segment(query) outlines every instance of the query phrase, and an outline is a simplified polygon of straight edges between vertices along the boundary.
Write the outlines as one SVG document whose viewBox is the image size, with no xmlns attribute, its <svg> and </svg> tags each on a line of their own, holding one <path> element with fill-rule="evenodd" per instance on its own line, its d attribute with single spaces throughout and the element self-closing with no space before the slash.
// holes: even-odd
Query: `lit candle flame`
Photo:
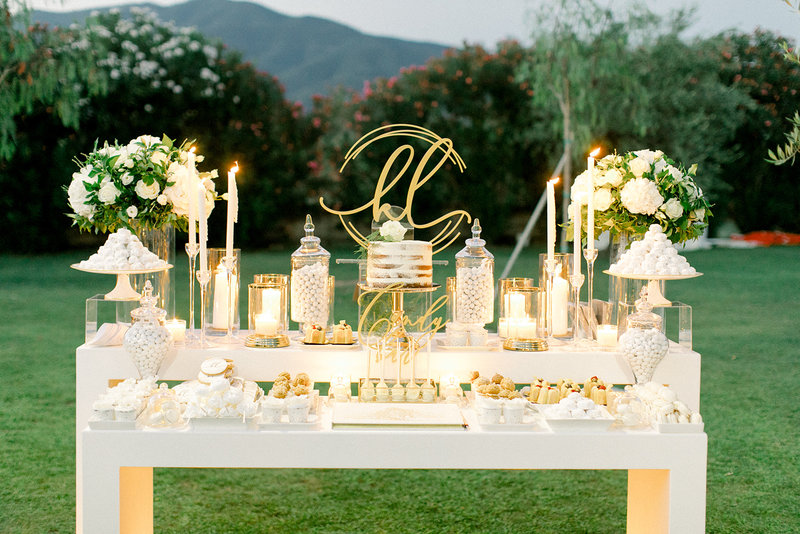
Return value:
<svg viewBox="0 0 800 534">
<path fill-rule="evenodd" d="M 189 150 L 189 152 L 194 153 L 196 152 L 196 146 L 192 146 Z"/>
<path fill-rule="evenodd" d="M 595 158 L 600 153 L 601 147 L 597 147 L 588 155 L 591 157 Z"/>
<path fill-rule="evenodd" d="M 231 169 L 231 172 L 235 173 L 239 171 L 238 160 Z"/>
<path fill-rule="evenodd" d="M 559 182 L 560 178 L 561 177 L 557 176 L 550 180 L 549 179 L 549 183 L 555 185 Z"/>
</svg>

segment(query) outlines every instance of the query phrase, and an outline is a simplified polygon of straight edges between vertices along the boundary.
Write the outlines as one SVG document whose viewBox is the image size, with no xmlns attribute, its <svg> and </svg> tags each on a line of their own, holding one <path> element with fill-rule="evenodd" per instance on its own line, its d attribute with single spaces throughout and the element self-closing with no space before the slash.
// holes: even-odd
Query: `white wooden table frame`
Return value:
<svg viewBox="0 0 800 534">
<path fill-rule="evenodd" d="M 373 431 L 331 430 L 324 417 L 322 431 L 161 431 L 97 431 L 86 428 L 92 403 L 112 379 L 136 376 L 135 369 L 121 348 L 92 348 L 81 346 L 76 353 L 77 497 L 77 531 L 85 533 L 152 532 L 152 467 L 303 468 L 544 469 L 628 469 L 628 532 L 699 534 L 705 530 L 707 434 L 660 434 L 653 432 L 606 432 L 579 435 L 542 432 L 483 432 L 476 423 L 467 431 Z M 589 353 L 551 350 L 543 353 L 433 351 L 431 375 L 455 374 L 466 379 L 474 368 L 485 374 L 500 372 L 523 384 L 534 376 L 583 379 L 595 375 L 618 384 L 632 382 L 630 370 L 619 355 L 609 352 Z M 201 360 L 214 355 L 234 358 L 240 376 L 261 381 L 272 380 L 280 371 L 308 372 L 315 381 L 327 381 L 335 372 L 356 377 L 362 375 L 367 355 L 359 350 L 309 349 L 295 345 L 281 349 L 264 350 L 240 348 L 178 351 L 162 366 L 161 379 L 180 380 L 195 378 Z M 700 355 L 674 344 L 653 379 L 670 384 L 690 407 L 699 409 Z"/>
</svg>

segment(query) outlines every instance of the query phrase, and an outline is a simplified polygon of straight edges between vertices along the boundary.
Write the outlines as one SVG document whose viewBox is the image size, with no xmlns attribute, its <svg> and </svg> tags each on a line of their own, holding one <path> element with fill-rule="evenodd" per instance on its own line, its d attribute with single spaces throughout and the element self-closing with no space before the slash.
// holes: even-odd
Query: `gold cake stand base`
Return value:
<svg viewBox="0 0 800 534">
<path fill-rule="evenodd" d="M 245 347 L 256 348 L 277 348 L 289 346 L 289 339 L 287 335 L 283 335 L 269 336 L 261 334 L 251 334 L 246 337 L 245 342 Z"/>
<path fill-rule="evenodd" d="M 548 351 L 548 345 L 546 340 L 538 338 L 507 338 L 503 344 L 504 350 L 529 352 Z"/>
</svg>

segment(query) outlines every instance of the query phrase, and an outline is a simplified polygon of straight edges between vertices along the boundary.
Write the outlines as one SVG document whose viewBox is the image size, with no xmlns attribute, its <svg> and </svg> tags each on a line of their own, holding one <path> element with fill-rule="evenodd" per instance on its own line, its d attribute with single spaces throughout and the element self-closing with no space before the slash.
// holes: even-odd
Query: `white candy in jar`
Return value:
<svg viewBox="0 0 800 534">
<path fill-rule="evenodd" d="M 456 315 L 458 321 L 463 323 L 486 324 L 492 320 L 493 309 L 494 285 L 492 270 L 486 264 L 475 267 L 466 267 L 458 268 L 456 275 L 457 280 Z"/>
<path fill-rule="evenodd" d="M 618 348 L 630 365 L 638 381 L 649 381 L 652 377 L 656 367 L 668 352 L 669 346 L 668 340 L 660 330 L 654 328 L 646 329 L 630 328 L 619 337 Z"/>
<path fill-rule="evenodd" d="M 123 342 L 124 347 L 131 357 L 137 369 L 143 377 L 155 376 L 168 352 L 172 341 L 170 332 L 165 328 L 157 324 L 142 322 L 137 322 L 126 332 Z"/>
<path fill-rule="evenodd" d="M 291 280 L 291 319 L 299 323 L 310 323 L 324 326 L 328 324 L 329 304 L 328 267 L 323 263 L 313 263 L 293 270 Z"/>
</svg>

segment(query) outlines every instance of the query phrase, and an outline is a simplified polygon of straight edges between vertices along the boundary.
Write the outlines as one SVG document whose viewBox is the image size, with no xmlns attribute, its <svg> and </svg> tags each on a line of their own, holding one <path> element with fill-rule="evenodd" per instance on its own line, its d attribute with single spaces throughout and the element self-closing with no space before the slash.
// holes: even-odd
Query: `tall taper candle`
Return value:
<svg viewBox="0 0 800 534">
<path fill-rule="evenodd" d="M 187 183 L 189 190 L 189 221 L 188 242 L 192 247 L 197 244 L 196 235 L 197 207 L 198 203 L 198 196 L 193 193 L 196 186 L 196 164 L 195 147 L 191 147 L 188 153 L 188 167 L 189 177 Z"/>
<path fill-rule="evenodd" d="M 557 177 L 547 182 L 547 251 L 547 260 L 550 265 L 554 259 L 555 244 L 556 238 L 556 229 L 555 200 L 554 185 L 558 182 L 559 178 Z"/>
<path fill-rule="evenodd" d="M 236 183 L 236 173 L 239 169 L 238 162 L 231 169 L 228 174 L 228 206 L 227 215 L 226 238 L 226 257 L 233 257 L 234 224 L 238 219 L 238 195 Z"/>
<path fill-rule="evenodd" d="M 208 271 L 207 246 L 207 235 L 208 229 L 207 225 L 206 204 L 206 195 L 205 188 L 202 184 L 198 184 L 196 194 L 198 201 L 199 238 L 200 256 L 200 271 Z"/>
<path fill-rule="evenodd" d="M 595 169 L 595 157 L 599 154 L 600 148 L 598 147 L 591 152 L 588 158 L 589 193 L 587 203 L 587 226 L 586 230 L 587 234 L 587 249 L 592 252 L 595 248 L 595 236 L 594 213 L 594 204 L 593 200 L 595 188 L 594 167 Z"/>
<path fill-rule="evenodd" d="M 573 197 L 573 232 L 574 250 L 573 271 L 573 275 L 577 276 L 581 274 L 582 248 L 582 242 L 581 238 L 582 228 L 582 202 L 579 193 Z"/>
</svg>

